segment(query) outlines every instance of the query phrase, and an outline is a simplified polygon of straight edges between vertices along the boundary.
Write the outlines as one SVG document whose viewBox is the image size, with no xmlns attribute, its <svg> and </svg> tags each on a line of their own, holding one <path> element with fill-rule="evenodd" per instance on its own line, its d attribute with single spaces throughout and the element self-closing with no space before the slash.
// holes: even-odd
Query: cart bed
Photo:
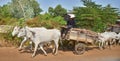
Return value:
<svg viewBox="0 0 120 61">
<path fill-rule="evenodd" d="M 97 37 L 97 33 L 96 33 L 92 31 L 83 29 L 74 28 L 70 30 L 68 37 L 69 40 L 74 40 L 87 43 L 93 43 L 94 39 Z"/>
</svg>

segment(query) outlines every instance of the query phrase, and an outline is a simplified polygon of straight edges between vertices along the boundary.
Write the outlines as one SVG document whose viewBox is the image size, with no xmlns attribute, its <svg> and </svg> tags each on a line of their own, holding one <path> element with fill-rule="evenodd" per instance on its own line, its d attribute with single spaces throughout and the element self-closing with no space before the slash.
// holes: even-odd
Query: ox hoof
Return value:
<svg viewBox="0 0 120 61">
<path fill-rule="evenodd" d="M 104 50 L 104 48 L 99 48 L 99 50 Z"/>
<path fill-rule="evenodd" d="M 23 49 L 18 49 L 18 51 L 21 51 Z"/>
<path fill-rule="evenodd" d="M 32 55 L 32 58 L 36 57 L 34 56 L 36 55 Z"/>
<path fill-rule="evenodd" d="M 44 54 L 44 56 L 47 56 L 47 54 Z"/>
<path fill-rule="evenodd" d="M 55 53 L 54 56 L 57 56 L 57 53 Z"/>
</svg>

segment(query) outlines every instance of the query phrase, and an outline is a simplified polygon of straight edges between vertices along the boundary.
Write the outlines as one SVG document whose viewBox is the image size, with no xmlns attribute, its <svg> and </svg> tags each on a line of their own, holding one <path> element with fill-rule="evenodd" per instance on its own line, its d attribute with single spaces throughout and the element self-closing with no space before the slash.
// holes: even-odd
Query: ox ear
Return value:
<svg viewBox="0 0 120 61">
<path fill-rule="evenodd" d="M 30 30 L 29 31 L 33 34 L 31 35 L 35 36 L 36 33 Z"/>
<path fill-rule="evenodd" d="M 19 28 L 19 26 L 15 26 L 14 28 Z"/>
<path fill-rule="evenodd" d="M 19 26 L 15 26 L 14 29 L 16 29 L 20 30 L 22 28 Z"/>
</svg>

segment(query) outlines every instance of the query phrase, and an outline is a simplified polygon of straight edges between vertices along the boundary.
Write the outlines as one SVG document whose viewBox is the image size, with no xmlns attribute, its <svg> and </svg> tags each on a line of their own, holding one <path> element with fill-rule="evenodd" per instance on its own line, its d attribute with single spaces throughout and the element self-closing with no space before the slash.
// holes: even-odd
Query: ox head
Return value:
<svg viewBox="0 0 120 61">
<path fill-rule="evenodd" d="M 13 36 L 17 35 L 19 33 L 20 27 L 19 26 L 15 26 L 13 30 L 12 35 Z"/>
<path fill-rule="evenodd" d="M 26 35 L 26 33 L 25 35 L 26 31 L 25 28 L 23 28 L 19 30 L 17 37 L 22 37 Z"/>
<path fill-rule="evenodd" d="M 26 26 L 27 27 L 22 27 L 24 28 L 20 29 L 18 34 L 17 37 L 24 37 L 24 36 L 29 38 L 30 37 L 34 35 L 35 33 L 28 29 L 30 28 Z"/>
</svg>

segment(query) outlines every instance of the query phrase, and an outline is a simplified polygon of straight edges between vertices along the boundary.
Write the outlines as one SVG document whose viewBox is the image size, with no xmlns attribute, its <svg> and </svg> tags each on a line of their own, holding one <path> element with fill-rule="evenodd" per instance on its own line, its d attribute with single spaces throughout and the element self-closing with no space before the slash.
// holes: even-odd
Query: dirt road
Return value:
<svg viewBox="0 0 120 61">
<path fill-rule="evenodd" d="M 20 51 L 22 52 L 18 51 L 18 49 L 14 47 L 0 47 L 0 61 L 120 61 L 120 46 L 115 46 L 117 47 L 112 47 L 111 51 L 110 49 L 101 50 L 95 49 L 87 51 L 83 54 L 81 55 L 76 55 L 72 53 L 74 52 L 70 51 L 64 51 L 66 52 L 59 50 L 59 54 L 56 56 L 52 55 L 52 53 L 48 53 L 48 56 L 45 56 L 41 53 L 43 52 L 38 52 L 38 53 L 33 59 L 31 56 L 32 52 L 26 51 Z"/>
</svg>

